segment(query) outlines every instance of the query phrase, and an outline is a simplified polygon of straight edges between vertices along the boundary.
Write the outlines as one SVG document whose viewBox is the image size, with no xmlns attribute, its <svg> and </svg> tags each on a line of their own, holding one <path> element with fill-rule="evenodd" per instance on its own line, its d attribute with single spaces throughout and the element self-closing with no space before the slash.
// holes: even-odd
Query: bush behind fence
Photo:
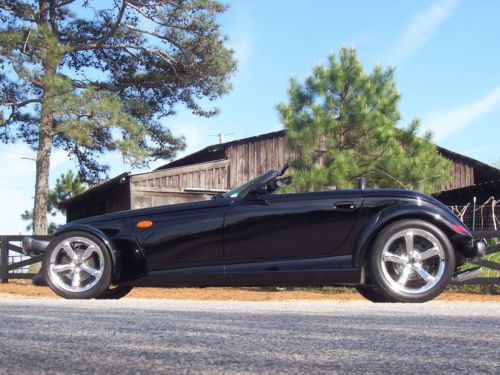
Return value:
<svg viewBox="0 0 500 375">
<path fill-rule="evenodd" d="M 488 201 L 480 205 L 476 205 L 472 202 L 463 206 L 450 206 L 453 212 L 457 214 L 468 227 L 473 230 L 500 230 L 500 200 L 496 201 L 492 196 Z"/>
</svg>

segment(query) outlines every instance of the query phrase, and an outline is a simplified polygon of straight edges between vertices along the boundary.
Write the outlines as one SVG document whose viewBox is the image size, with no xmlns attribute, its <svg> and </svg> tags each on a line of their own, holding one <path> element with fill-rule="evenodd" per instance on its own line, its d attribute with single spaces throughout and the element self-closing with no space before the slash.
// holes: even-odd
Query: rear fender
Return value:
<svg viewBox="0 0 500 375">
<path fill-rule="evenodd" d="M 120 277 L 121 264 L 120 257 L 119 253 L 113 244 L 109 239 L 107 235 L 100 230 L 94 227 L 88 225 L 82 224 L 76 224 L 56 232 L 54 235 L 58 235 L 70 232 L 76 231 L 80 231 L 89 233 L 99 238 L 103 242 L 107 249 L 109 253 L 112 260 L 112 276 L 113 281 L 117 281 Z"/>
<path fill-rule="evenodd" d="M 433 206 L 427 204 L 421 205 L 409 203 L 409 204 L 394 205 L 383 210 L 369 220 L 359 237 L 358 237 L 353 254 L 353 264 L 357 267 L 362 267 L 366 256 L 370 249 L 370 246 L 382 229 L 393 222 L 404 219 L 420 219 L 432 223 L 442 230 L 448 237 L 457 236 L 472 240 L 472 235 L 466 235 L 458 233 L 451 226 L 456 224 L 463 225 L 458 218 L 451 213 L 439 207 Z"/>
</svg>

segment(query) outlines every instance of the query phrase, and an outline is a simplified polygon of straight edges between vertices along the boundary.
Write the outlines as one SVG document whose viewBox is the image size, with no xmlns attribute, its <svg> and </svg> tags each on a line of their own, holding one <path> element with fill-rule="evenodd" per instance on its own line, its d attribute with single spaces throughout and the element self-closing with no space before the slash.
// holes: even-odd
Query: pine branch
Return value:
<svg viewBox="0 0 500 375">
<path fill-rule="evenodd" d="M 31 27 L 28 32 L 24 43 L 23 46 L 22 52 L 25 53 L 26 53 L 26 48 L 31 35 L 32 29 L 31 31 Z"/>
<path fill-rule="evenodd" d="M 176 60 L 167 54 L 167 53 L 160 49 L 154 48 L 150 48 L 143 46 L 135 44 L 124 44 L 104 45 L 98 46 L 95 44 L 89 44 L 85 45 L 82 45 L 78 47 L 75 47 L 75 50 L 82 51 L 87 50 L 91 50 L 96 48 L 105 49 L 124 49 L 122 50 L 134 49 L 141 50 L 155 55 L 159 57 L 164 61 L 170 65 L 176 75 L 177 75 L 177 71 L 175 66 Z"/>
<path fill-rule="evenodd" d="M 51 26 L 52 32 L 55 34 L 53 35 L 58 35 L 58 28 L 56 18 L 56 5 L 55 0 L 49 0 L 49 22 Z"/>
<path fill-rule="evenodd" d="M 123 1 L 118 15 L 116 20 L 113 25 L 104 36 L 99 39 L 94 43 L 96 45 L 95 49 L 101 46 L 115 33 L 118 28 L 120 24 L 126 9 L 127 5 L 127 1 Z"/>
<path fill-rule="evenodd" d="M 37 87 L 42 88 L 43 88 L 43 85 L 37 80 L 22 72 L 23 68 L 22 67 L 22 63 L 13 55 L 4 54 L 1 50 L 1 54 L 7 58 L 11 63 L 12 68 L 14 71 L 18 76 L 26 81 L 31 83 Z M 17 64 L 21 65 L 21 67 L 16 67 L 16 63 Z"/>
<path fill-rule="evenodd" d="M 33 18 L 23 17 L 19 14 L 19 8 L 20 8 L 19 4 L 16 4 L 16 6 L 12 6 L 10 5 L 5 1 L 0 1 L 0 9 L 11 13 L 16 17 L 24 21 L 35 23 L 37 18 Z"/>
<path fill-rule="evenodd" d="M 123 24 L 122 26 L 130 30 L 150 35 L 163 40 L 167 41 L 179 49 L 179 50 L 184 51 L 184 48 L 178 43 L 165 35 L 163 35 L 150 31 L 143 29 L 138 28 L 132 25 L 127 24 Z"/>
<path fill-rule="evenodd" d="M 410 190 L 404 184 L 393 176 L 386 172 L 379 169 L 375 167 L 372 167 L 372 169 L 376 171 L 385 175 L 393 180 L 403 187 L 406 190 Z"/>
<path fill-rule="evenodd" d="M 200 35 L 202 34 L 189 27 L 185 27 L 178 25 L 174 25 L 167 23 L 161 22 L 150 15 L 149 15 L 143 11 L 137 6 L 128 1 L 127 2 L 129 6 L 129 7 L 134 9 L 135 10 L 144 17 L 161 26 L 162 26 L 174 29 L 191 32 L 196 35 Z"/>
<path fill-rule="evenodd" d="M 0 101 L 0 106 L 6 106 L 19 108 L 31 103 L 41 103 L 42 101 L 43 100 L 36 98 L 32 98 L 34 99 L 29 99 L 19 102 L 13 102 L 1 103 Z"/>
<path fill-rule="evenodd" d="M 41 15 L 46 12 L 51 10 L 51 6 L 54 10 L 57 8 L 65 6 L 70 4 L 74 2 L 76 0 L 67 0 L 57 4 L 52 4 L 53 2 L 52 0 L 51 3 L 48 7 L 43 8 L 39 11 L 39 15 Z"/>
</svg>

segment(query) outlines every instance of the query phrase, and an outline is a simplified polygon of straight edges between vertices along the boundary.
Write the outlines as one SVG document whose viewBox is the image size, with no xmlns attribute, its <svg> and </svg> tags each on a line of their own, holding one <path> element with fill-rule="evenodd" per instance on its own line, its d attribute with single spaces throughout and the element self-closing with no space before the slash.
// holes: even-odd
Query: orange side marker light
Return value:
<svg viewBox="0 0 500 375">
<path fill-rule="evenodd" d="M 136 223 L 136 227 L 140 229 L 143 229 L 151 227 L 153 224 L 153 222 L 149 220 L 143 220 L 145 221 L 140 221 Z"/>
</svg>

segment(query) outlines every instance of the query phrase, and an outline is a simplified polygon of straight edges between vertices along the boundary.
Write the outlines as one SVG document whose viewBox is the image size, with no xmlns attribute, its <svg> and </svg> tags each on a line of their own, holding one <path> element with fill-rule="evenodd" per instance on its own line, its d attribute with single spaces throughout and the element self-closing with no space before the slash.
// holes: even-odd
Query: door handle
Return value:
<svg viewBox="0 0 500 375">
<path fill-rule="evenodd" d="M 263 205 L 268 205 L 270 204 L 268 199 L 266 197 L 256 196 L 255 201 Z"/>
<path fill-rule="evenodd" d="M 343 212 L 350 212 L 354 211 L 358 208 L 358 204 L 355 202 L 349 201 L 347 202 L 338 202 L 334 203 L 333 208 L 334 211 Z"/>
</svg>

